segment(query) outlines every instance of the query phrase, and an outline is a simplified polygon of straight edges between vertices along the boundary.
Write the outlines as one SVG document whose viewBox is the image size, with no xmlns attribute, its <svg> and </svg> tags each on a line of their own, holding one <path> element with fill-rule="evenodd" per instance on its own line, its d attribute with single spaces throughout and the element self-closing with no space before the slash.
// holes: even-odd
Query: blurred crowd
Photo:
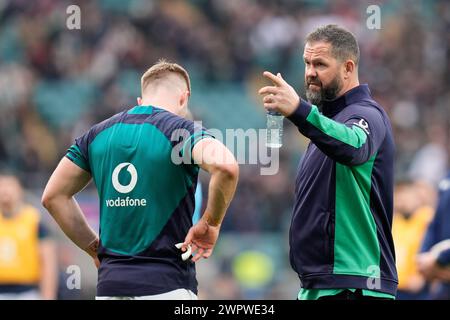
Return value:
<svg viewBox="0 0 450 320">
<path fill-rule="evenodd" d="M 434 197 L 438 183 L 446 174 L 448 166 L 450 127 L 450 2 L 443 0 L 372 1 L 328 0 L 174 0 L 162 1 L 132 0 L 67 1 L 53 0 L 0 0 L 0 169 L 15 173 L 32 196 L 39 197 L 50 173 L 76 137 L 93 125 L 119 111 L 133 106 L 140 91 L 140 75 L 161 57 L 177 62 L 186 67 L 192 79 L 193 96 L 191 106 L 195 119 L 201 119 L 206 127 L 247 127 L 252 120 L 264 127 L 264 114 L 256 89 L 261 83 L 263 69 L 280 73 L 303 94 L 303 75 L 302 48 L 305 35 L 319 25 L 331 23 L 341 24 L 356 34 L 361 48 L 360 82 L 369 84 L 374 97 L 387 111 L 391 119 L 396 143 L 396 175 L 414 182 L 414 191 L 422 194 L 431 216 L 435 205 Z M 224 223 L 224 231 L 234 235 L 249 232 L 256 234 L 275 233 L 280 234 L 280 246 L 286 247 L 293 197 L 294 178 L 297 164 L 308 142 L 285 120 L 284 145 L 281 150 L 280 171 L 275 176 L 261 176 L 258 164 L 242 166 L 238 190 Z M 81 30 L 68 30 L 66 8 L 75 3 L 81 8 Z M 367 27 L 367 6 L 377 4 L 381 9 L 381 28 L 373 30 Z M 94 186 L 90 186 L 80 198 L 81 205 L 88 210 L 92 221 L 96 219 Z M 209 95 L 216 93 L 219 101 L 223 92 L 237 93 L 238 99 L 215 105 L 202 104 Z M 215 268 L 231 278 L 232 264 L 225 259 Z M 265 295 L 274 298 L 290 298 L 286 294 L 270 292 Z M 231 115 L 218 121 L 214 114 Z M 288 276 L 282 281 L 289 284 L 292 275 L 287 271 Z M 280 267 L 290 270 L 286 256 L 286 263 Z"/>
</svg>

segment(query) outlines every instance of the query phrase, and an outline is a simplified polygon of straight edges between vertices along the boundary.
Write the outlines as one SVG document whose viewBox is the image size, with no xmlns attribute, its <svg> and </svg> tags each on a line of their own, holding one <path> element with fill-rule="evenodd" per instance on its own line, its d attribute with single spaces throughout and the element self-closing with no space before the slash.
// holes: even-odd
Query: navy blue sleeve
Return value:
<svg viewBox="0 0 450 320">
<path fill-rule="evenodd" d="M 89 172 L 91 172 L 89 162 L 88 149 L 90 130 L 87 133 L 75 139 L 74 144 L 67 150 L 66 157 L 81 168 Z"/>
<path fill-rule="evenodd" d="M 171 136 L 170 139 L 175 149 L 179 154 L 185 164 L 193 164 L 192 151 L 195 145 L 201 140 L 205 138 L 214 138 L 214 137 L 201 123 L 186 119 L 178 116 L 172 115 L 172 117 L 165 118 L 167 123 L 165 125 Z"/>
<path fill-rule="evenodd" d="M 310 104 L 302 99 L 300 105 L 288 119 L 294 123 L 302 134 L 307 137 L 323 152 L 329 157 L 336 161 L 345 165 L 359 165 L 365 163 L 376 153 L 384 139 L 386 134 L 386 125 L 383 119 L 381 112 L 374 107 L 360 106 L 351 106 L 355 111 L 351 114 L 341 123 L 327 117 L 321 114 L 316 106 Z"/>
<path fill-rule="evenodd" d="M 208 130 L 198 123 L 194 122 L 189 123 L 188 121 L 187 126 L 187 128 L 186 128 L 189 132 L 190 134 L 184 142 L 183 147 L 181 150 L 182 155 L 186 153 L 190 155 L 196 143 L 197 143 L 201 140 L 208 137 L 210 138 L 214 138 L 214 137 Z"/>
</svg>

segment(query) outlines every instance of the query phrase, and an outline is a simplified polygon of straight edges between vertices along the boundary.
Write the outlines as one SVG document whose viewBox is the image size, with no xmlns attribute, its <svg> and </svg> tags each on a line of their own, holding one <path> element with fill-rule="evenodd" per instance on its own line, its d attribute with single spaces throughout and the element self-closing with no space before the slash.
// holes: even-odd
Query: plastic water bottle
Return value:
<svg viewBox="0 0 450 320">
<path fill-rule="evenodd" d="M 284 116 L 280 113 L 272 111 L 267 111 L 267 136 L 266 147 L 271 148 L 279 148 L 282 146 L 283 126 L 283 122 Z"/>
</svg>

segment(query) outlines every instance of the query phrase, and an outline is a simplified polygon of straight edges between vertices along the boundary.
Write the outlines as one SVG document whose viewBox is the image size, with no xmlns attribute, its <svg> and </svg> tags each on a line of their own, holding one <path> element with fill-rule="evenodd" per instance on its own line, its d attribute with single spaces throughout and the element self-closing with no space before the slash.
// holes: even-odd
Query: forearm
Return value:
<svg viewBox="0 0 450 320">
<path fill-rule="evenodd" d="M 233 197 L 236 188 L 238 177 L 237 170 L 237 165 L 230 171 L 217 170 L 212 173 L 209 185 L 208 200 L 204 216 L 209 225 L 217 226 L 221 224 L 227 209 Z"/>
<path fill-rule="evenodd" d="M 50 214 L 51 214 L 57 223 L 68 237 L 71 240 L 79 247 L 93 257 L 96 258 L 96 248 L 98 240 L 98 237 L 96 233 L 88 224 L 76 200 L 72 197 L 63 196 L 59 196 L 48 201 L 45 205 Z"/>
<path fill-rule="evenodd" d="M 301 133 L 308 138 L 323 152 L 331 158 L 341 163 L 348 165 L 354 165 L 363 163 L 367 161 L 372 153 L 368 139 L 368 135 L 359 127 L 351 123 L 348 125 L 336 121 L 320 114 L 317 108 L 302 100 L 297 109 L 288 118 L 291 122 L 295 124 Z"/>
</svg>

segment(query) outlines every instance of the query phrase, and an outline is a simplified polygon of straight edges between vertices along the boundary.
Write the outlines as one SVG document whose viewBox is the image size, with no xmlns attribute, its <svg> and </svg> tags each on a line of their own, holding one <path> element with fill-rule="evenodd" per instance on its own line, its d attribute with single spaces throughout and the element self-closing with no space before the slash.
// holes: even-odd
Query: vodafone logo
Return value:
<svg viewBox="0 0 450 320">
<path fill-rule="evenodd" d="M 112 176 L 112 184 L 115 190 L 116 190 L 120 193 L 125 194 L 131 192 L 135 187 L 137 183 L 138 177 L 137 171 L 134 165 L 128 162 L 118 164 L 113 171 Z M 128 196 L 121 198 L 120 196 L 113 199 L 106 199 L 106 207 L 143 207 L 147 206 L 147 199 L 143 198 L 131 198 Z M 124 185 L 119 182 L 119 175 L 121 171 L 126 168 L 126 169 L 131 176 L 130 182 L 126 185 Z"/>
<path fill-rule="evenodd" d="M 125 163 L 121 163 L 117 165 L 112 174 L 112 182 L 113 186 L 118 192 L 123 193 L 128 193 L 132 191 L 135 187 L 137 183 L 138 177 L 137 171 L 134 165 L 130 163 L 126 162 Z M 130 182 L 126 185 L 122 185 L 119 181 L 118 177 L 121 170 L 127 166 L 127 170 L 131 176 L 131 178 Z"/>
</svg>

